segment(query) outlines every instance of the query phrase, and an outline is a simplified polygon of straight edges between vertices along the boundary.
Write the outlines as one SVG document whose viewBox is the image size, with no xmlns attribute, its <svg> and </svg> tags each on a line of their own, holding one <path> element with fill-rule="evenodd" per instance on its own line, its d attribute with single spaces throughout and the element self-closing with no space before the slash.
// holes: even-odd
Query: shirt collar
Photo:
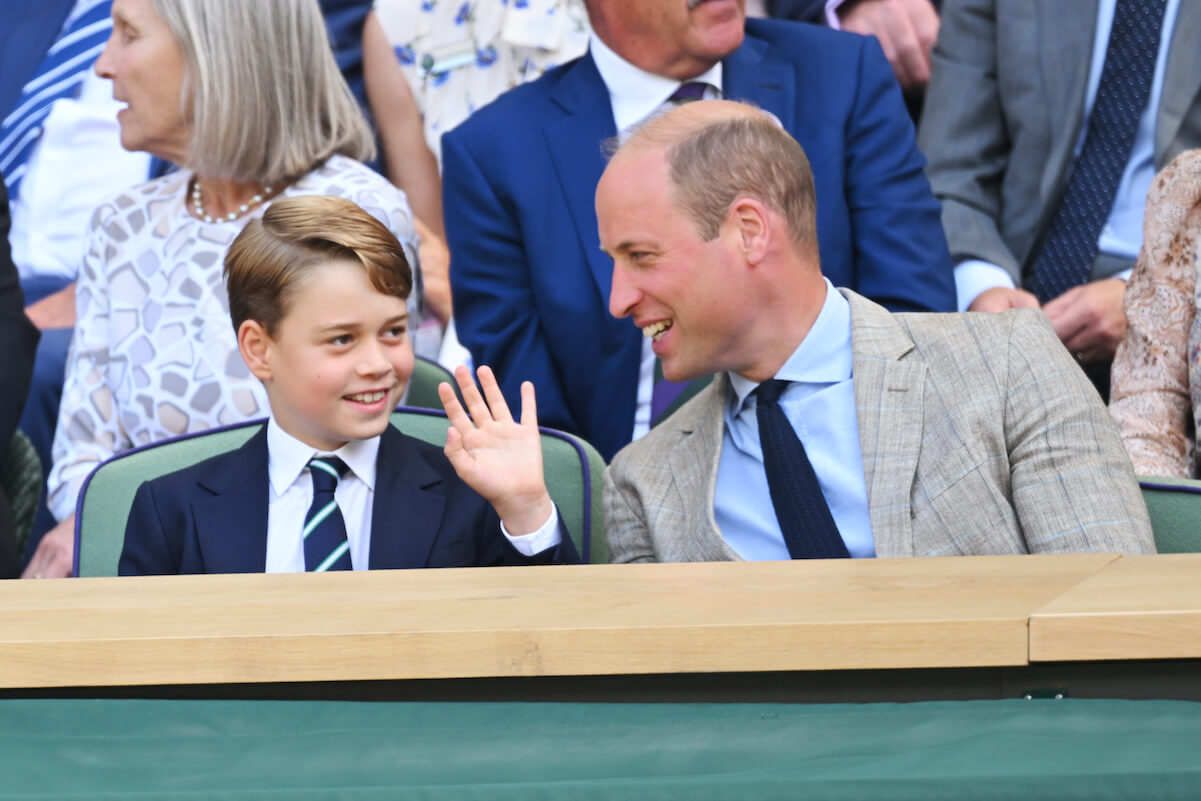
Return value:
<svg viewBox="0 0 1201 801">
<path fill-rule="evenodd" d="M 283 430 L 272 415 L 267 426 L 269 480 L 276 497 L 282 496 L 297 480 L 312 458 L 318 454 L 328 455 L 300 441 Z M 352 473 L 370 489 L 374 491 L 377 457 L 381 438 L 377 436 L 363 440 L 352 440 L 332 453 L 346 463 Z"/>
<path fill-rule="evenodd" d="M 625 60 L 593 34 L 590 38 L 590 52 L 599 73 L 608 90 L 617 130 L 621 131 L 644 120 L 668 99 L 676 90 L 682 82 L 642 70 Z M 720 61 L 706 72 L 689 81 L 708 83 L 720 92 L 722 85 L 722 66 Z"/>
<path fill-rule="evenodd" d="M 774 377 L 783 380 L 812 384 L 833 384 L 852 378 L 853 354 L 851 340 L 851 319 L 849 302 L 827 279 L 823 279 L 826 285 L 826 296 L 818 316 L 801 342 Z M 734 393 L 731 401 L 735 415 L 741 410 L 749 395 L 757 388 L 758 384 L 734 373 L 727 373 Z"/>
</svg>

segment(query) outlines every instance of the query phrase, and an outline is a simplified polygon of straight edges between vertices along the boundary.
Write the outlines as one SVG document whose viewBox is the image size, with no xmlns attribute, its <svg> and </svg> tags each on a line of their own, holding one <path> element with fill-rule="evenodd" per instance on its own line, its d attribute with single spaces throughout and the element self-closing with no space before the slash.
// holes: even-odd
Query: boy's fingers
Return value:
<svg viewBox="0 0 1201 801">
<path fill-rule="evenodd" d="M 498 421 L 508 422 L 512 420 L 512 415 L 490 367 L 483 365 L 478 368 L 477 373 L 486 400 L 493 418 Z"/>
<path fill-rule="evenodd" d="M 521 386 L 521 400 L 522 404 L 521 415 L 521 424 L 524 426 L 529 426 L 537 428 L 537 412 L 534 385 L 529 381 L 524 381 Z"/>
<path fill-rule="evenodd" d="M 451 430 L 456 430 L 460 437 L 474 430 L 472 422 L 448 382 L 441 382 L 438 387 L 438 393 L 451 425 Z"/>
<path fill-rule="evenodd" d="M 461 365 L 455 369 L 455 375 L 467 409 L 473 422 L 478 426 L 490 420 L 491 416 L 487 406 L 477 387 L 469 369 L 465 366 Z"/>
</svg>

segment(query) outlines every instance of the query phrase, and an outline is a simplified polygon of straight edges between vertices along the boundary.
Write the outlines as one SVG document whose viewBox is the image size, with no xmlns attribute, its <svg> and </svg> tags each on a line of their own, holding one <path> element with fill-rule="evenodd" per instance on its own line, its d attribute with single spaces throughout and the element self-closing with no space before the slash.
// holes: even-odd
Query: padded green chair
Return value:
<svg viewBox="0 0 1201 801">
<path fill-rule="evenodd" d="M 116 576 L 128 516 L 135 493 L 142 482 L 187 467 L 209 457 L 242 446 L 257 430 L 262 421 L 253 422 L 199 433 L 124 452 L 102 464 L 85 481 L 77 507 L 75 574 L 81 576 Z M 583 559 L 593 562 L 607 562 L 601 495 L 604 461 L 591 445 L 571 435 L 542 428 L 544 470 L 549 491 Z M 404 407 L 392 414 L 392 424 L 408 435 L 440 446 L 444 445 L 449 422 L 442 412 Z"/>
<path fill-rule="evenodd" d="M 1161 553 L 1180 553 L 1201 552 L 1201 481 L 1175 477 L 1140 476 L 1139 481 L 1149 513 L 1157 549 Z"/>
</svg>

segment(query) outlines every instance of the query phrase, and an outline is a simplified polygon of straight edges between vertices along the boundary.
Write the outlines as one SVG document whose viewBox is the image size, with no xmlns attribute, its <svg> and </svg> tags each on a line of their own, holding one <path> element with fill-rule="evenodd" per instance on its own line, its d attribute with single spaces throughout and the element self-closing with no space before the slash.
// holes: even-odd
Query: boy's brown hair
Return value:
<svg viewBox="0 0 1201 801">
<path fill-rule="evenodd" d="M 256 320 L 272 337 L 286 312 L 291 298 L 313 266 L 331 261 L 347 261 L 362 265 L 373 287 L 380 292 L 406 301 L 412 289 L 412 272 L 399 241 L 382 223 L 354 203 L 343 198 L 324 196 L 299 196 L 278 199 L 267 208 L 261 218 L 248 223 L 228 249 L 224 262 L 224 276 L 227 285 L 230 313 L 235 331 L 247 320 Z"/>
</svg>

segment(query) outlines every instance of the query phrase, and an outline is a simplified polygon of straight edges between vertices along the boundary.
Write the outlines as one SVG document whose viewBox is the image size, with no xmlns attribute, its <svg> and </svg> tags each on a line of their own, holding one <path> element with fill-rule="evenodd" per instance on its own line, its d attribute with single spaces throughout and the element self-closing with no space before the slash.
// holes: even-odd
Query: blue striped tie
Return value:
<svg viewBox="0 0 1201 801">
<path fill-rule="evenodd" d="M 15 106 L 0 124 L 0 172 L 4 177 L 10 197 L 18 196 L 20 182 L 26 172 L 28 159 L 40 135 L 43 123 L 55 101 L 73 95 L 102 50 L 112 28 L 110 16 L 111 0 L 94 0 L 82 4 L 75 17 L 68 22 L 59 38 L 47 53 L 33 78 L 25 86 Z"/>
<path fill-rule="evenodd" d="M 308 464 L 313 483 L 313 500 L 306 516 L 303 532 L 306 572 L 321 572 L 333 570 L 352 570 L 352 564 L 345 522 L 334 496 L 335 491 L 341 477 L 345 475 L 349 468 L 341 459 L 331 456 L 313 458 Z"/>
</svg>

